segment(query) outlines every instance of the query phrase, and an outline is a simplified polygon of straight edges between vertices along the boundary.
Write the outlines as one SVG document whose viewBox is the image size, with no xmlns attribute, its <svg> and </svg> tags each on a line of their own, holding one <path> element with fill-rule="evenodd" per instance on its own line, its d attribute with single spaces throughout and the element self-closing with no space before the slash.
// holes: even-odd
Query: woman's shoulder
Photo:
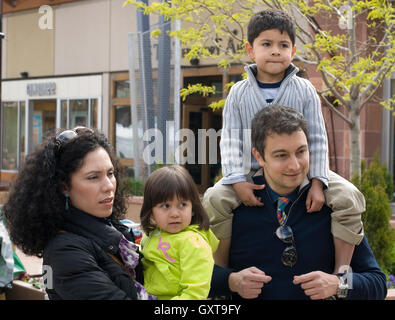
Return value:
<svg viewBox="0 0 395 320">
<path fill-rule="evenodd" d="M 87 238 L 77 234 L 71 232 L 63 231 L 59 231 L 52 239 L 44 250 L 44 255 L 46 251 L 47 252 L 66 252 L 72 249 L 79 249 L 83 250 L 92 248 L 92 241 Z"/>
</svg>

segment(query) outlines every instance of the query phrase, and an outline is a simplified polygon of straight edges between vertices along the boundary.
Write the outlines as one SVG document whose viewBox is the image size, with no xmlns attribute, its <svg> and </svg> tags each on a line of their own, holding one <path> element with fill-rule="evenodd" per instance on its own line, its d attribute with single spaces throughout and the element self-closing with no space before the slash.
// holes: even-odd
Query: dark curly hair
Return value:
<svg viewBox="0 0 395 320">
<path fill-rule="evenodd" d="M 70 186 L 70 175 L 82 166 L 84 157 L 90 152 L 100 147 L 104 148 L 109 155 L 114 167 L 114 174 L 117 181 L 117 185 L 111 218 L 118 219 L 123 217 L 127 209 L 124 200 L 124 189 L 121 182 L 122 168 L 114 154 L 113 149 L 104 135 L 94 130 L 87 130 L 79 132 L 75 138 L 59 144 L 54 134 L 50 136 L 32 153 L 28 155 L 10 192 L 9 198 L 3 209 L 12 242 L 26 254 L 41 257 L 47 244 L 63 227 L 65 213 L 65 197 L 62 191 L 62 186 Z"/>
</svg>

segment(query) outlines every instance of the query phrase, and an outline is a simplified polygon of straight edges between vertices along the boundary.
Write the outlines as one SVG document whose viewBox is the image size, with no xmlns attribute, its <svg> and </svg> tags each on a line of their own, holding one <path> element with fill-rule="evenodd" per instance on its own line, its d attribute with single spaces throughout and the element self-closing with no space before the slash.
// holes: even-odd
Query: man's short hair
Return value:
<svg viewBox="0 0 395 320">
<path fill-rule="evenodd" d="M 252 46 L 254 41 L 258 37 L 260 33 L 267 30 L 276 29 L 283 33 L 284 31 L 288 34 L 293 45 L 295 45 L 295 39 L 296 35 L 295 28 L 294 24 L 290 16 L 286 13 L 282 11 L 272 10 L 264 10 L 254 14 L 251 18 L 249 22 L 247 31 L 248 41 Z"/>
<path fill-rule="evenodd" d="M 308 138 L 308 134 L 307 123 L 303 115 L 294 108 L 283 106 L 278 104 L 274 104 L 259 111 L 254 117 L 252 121 L 251 136 L 252 145 L 259 152 L 264 160 L 264 151 L 267 137 L 273 134 L 286 134 L 290 135 L 295 132 L 301 130 L 306 134 L 306 138 Z"/>
</svg>

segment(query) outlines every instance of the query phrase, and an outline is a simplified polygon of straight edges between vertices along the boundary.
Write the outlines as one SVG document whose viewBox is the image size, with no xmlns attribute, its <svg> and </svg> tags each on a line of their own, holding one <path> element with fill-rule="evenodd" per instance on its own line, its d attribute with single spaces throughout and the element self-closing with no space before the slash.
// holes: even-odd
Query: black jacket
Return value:
<svg viewBox="0 0 395 320">
<path fill-rule="evenodd" d="M 118 256 L 118 247 L 122 234 L 130 241 L 134 241 L 133 233 L 129 233 L 128 229 L 117 220 L 109 220 L 97 218 L 71 207 L 68 212 L 64 226 L 64 232 L 59 232 L 50 242 L 44 251 L 43 264 L 48 272 L 46 276 L 47 282 L 47 294 L 51 300 L 64 299 L 68 300 L 73 299 L 118 300 L 123 299 L 137 299 L 136 289 L 133 281 L 125 268 L 116 262 L 108 253 Z M 142 283 L 141 262 L 136 271 L 138 280 Z"/>
</svg>

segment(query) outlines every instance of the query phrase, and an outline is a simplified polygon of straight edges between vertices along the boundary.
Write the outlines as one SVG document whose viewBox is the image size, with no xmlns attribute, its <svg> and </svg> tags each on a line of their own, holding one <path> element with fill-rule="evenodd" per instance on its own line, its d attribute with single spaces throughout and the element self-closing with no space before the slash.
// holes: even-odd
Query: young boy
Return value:
<svg viewBox="0 0 395 320">
<path fill-rule="evenodd" d="M 359 244 L 363 237 L 363 229 L 360 215 L 365 209 L 365 201 L 363 195 L 349 182 L 329 170 L 327 137 L 319 99 L 314 87 L 308 80 L 296 76 L 298 70 L 291 62 L 296 52 L 295 39 L 295 29 L 291 19 L 285 12 L 266 10 L 254 14 L 248 25 L 248 41 L 245 45 L 248 56 L 256 63 L 246 67 L 248 78 L 235 84 L 228 95 L 223 113 L 223 125 L 220 145 L 223 177 L 214 187 L 208 189 L 204 196 L 203 203 L 209 215 L 212 229 L 221 242 L 216 255 L 216 264 L 227 266 L 227 259 L 230 243 L 232 220 L 232 211 L 242 203 L 248 206 L 261 206 L 265 205 L 254 194 L 254 190 L 265 188 L 252 183 L 251 177 L 260 168 L 254 157 L 248 157 L 253 161 L 245 163 L 245 151 L 252 152 L 250 132 L 252 118 L 261 109 L 269 106 L 274 103 L 294 108 L 303 114 L 308 124 L 309 134 L 310 164 L 309 178 L 313 182 L 306 201 L 307 213 L 319 211 L 325 202 L 332 210 L 332 233 L 334 237 L 335 253 L 335 273 L 339 273 L 339 267 L 350 264 L 355 244 Z"/>
</svg>

